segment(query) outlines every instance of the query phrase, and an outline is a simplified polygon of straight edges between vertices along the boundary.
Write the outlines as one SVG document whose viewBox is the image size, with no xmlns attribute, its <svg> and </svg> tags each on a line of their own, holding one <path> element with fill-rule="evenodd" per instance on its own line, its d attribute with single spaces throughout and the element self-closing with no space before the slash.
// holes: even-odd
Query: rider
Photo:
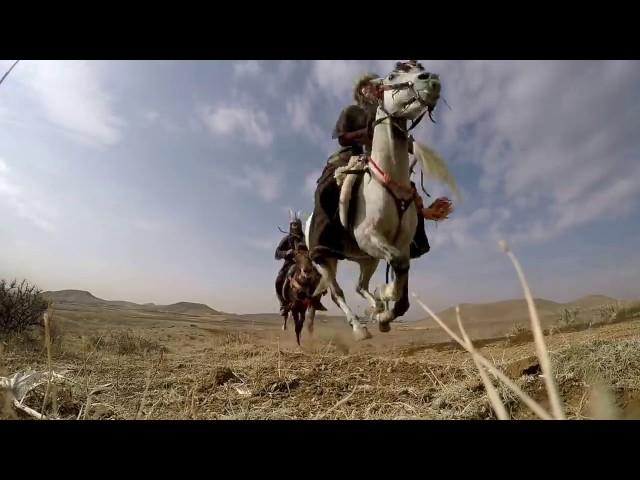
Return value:
<svg viewBox="0 0 640 480">
<path fill-rule="evenodd" d="M 292 268 L 295 265 L 294 260 L 295 252 L 300 248 L 306 248 L 301 219 L 295 216 L 289 223 L 289 232 L 280 242 L 276 250 L 275 255 L 275 260 L 285 260 L 277 276 L 275 286 L 278 299 L 280 303 L 280 314 L 285 316 L 288 312 L 287 303 L 283 296 L 283 286 L 288 275 L 293 271 Z M 317 309 L 326 310 L 320 303 Z"/>
<path fill-rule="evenodd" d="M 356 104 L 346 107 L 339 116 L 333 134 L 343 148 L 334 153 L 328 160 L 323 172 L 317 182 L 312 232 L 315 237 L 313 244 L 317 245 L 311 254 L 313 258 L 319 257 L 323 251 L 330 251 L 332 256 L 343 259 L 340 246 L 344 238 L 344 229 L 338 219 L 340 188 L 337 184 L 334 175 L 336 169 L 347 165 L 351 157 L 362 154 L 364 150 L 371 151 L 373 136 L 373 126 L 378 106 L 378 99 L 381 93 L 378 87 L 378 75 L 369 73 L 357 79 L 353 94 Z M 425 208 L 416 190 L 416 202 L 418 222 L 415 236 L 411 244 L 410 258 L 418 258 L 431 250 L 424 227 L 424 219 L 439 220 L 443 218 L 441 209 L 435 204 Z M 409 140 L 409 153 L 413 153 L 413 142 Z M 415 185 L 412 181 L 411 184 L 415 192 Z"/>
</svg>

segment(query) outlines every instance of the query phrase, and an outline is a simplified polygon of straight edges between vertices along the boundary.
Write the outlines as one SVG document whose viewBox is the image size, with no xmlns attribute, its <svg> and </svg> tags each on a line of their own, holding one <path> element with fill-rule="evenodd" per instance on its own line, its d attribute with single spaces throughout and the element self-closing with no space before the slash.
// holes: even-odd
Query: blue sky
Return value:
<svg viewBox="0 0 640 480">
<path fill-rule="evenodd" d="M 277 309 L 272 283 L 279 265 L 272 257 L 280 236 L 276 226 L 287 226 L 287 208 L 311 212 L 314 183 L 335 143 L 330 134 L 340 109 L 350 103 L 352 80 L 363 72 L 388 73 L 395 61 L 21 61 L 0 88 L 0 271 L 3 277 L 27 277 L 45 289 L 79 288 L 104 298 L 163 303 L 185 300 L 203 302 L 227 312 L 262 312 Z M 640 62 L 629 61 L 422 61 L 426 68 L 441 75 L 444 96 L 453 110 L 441 105 L 436 112 L 437 125 L 425 121 L 415 130 L 415 137 L 438 150 L 449 163 L 465 197 L 449 221 L 427 227 L 433 251 L 412 264 L 410 288 L 437 309 L 459 302 L 491 301 L 522 296 L 514 272 L 496 242 L 505 237 L 520 258 L 536 296 L 563 301 L 594 292 L 620 297 L 637 297 L 640 267 L 638 202 L 640 198 Z M 355 294 L 356 268 L 342 262 L 340 278 L 350 301 L 359 308 L 365 306 Z M 426 183 L 431 194 L 447 194 L 441 186 Z M 6 71 L 13 61 L 0 61 L 0 72 Z M 422 317 L 415 305 L 407 317 Z M 382 266 L 373 283 L 382 281 Z"/>
</svg>

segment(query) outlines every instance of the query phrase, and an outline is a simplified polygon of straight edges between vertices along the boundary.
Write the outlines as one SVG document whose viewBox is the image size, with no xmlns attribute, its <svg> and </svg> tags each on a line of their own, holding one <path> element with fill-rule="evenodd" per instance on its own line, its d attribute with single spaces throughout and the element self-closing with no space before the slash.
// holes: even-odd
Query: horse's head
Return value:
<svg viewBox="0 0 640 480">
<path fill-rule="evenodd" d="M 295 254 L 295 261 L 296 267 L 299 273 L 299 279 L 304 282 L 306 282 L 314 276 L 315 270 L 310 257 L 308 249 L 305 245 L 300 244 L 297 248 Z"/>
<path fill-rule="evenodd" d="M 395 69 L 385 77 L 380 79 L 380 87 L 383 93 L 382 106 L 387 113 L 399 118 L 414 120 L 428 111 L 429 115 L 435 108 L 440 97 L 441 83 L 437 74 L 426 71 L 421 64 L 415 61 L 396 63 Z"/>
</svg>

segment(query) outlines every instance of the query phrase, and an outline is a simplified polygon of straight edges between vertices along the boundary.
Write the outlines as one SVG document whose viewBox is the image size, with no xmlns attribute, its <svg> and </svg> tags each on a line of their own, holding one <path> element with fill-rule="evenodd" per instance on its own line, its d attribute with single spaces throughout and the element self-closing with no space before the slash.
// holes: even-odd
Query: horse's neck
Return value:
<svg viewBox="0 0 640 480">
<path fill-rule="evenodd" d="M 391 117 L 377 124 L 374 131 L 371 156 L 381 169 L 391 177 L 397 183 L 408 186 L 410 184 L 409 171 L 408 139 L 393 127 Z M 388 116 L 379 108 L 375 119 L 379 119 Z M 406 120 L 394 120 L 401 128 L 406 128 Z"/>
</svg>

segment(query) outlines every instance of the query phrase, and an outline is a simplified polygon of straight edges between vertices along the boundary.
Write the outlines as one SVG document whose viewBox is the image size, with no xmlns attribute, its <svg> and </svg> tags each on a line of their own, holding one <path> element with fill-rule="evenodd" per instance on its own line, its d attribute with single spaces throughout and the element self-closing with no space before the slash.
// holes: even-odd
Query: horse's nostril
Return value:
<svg viewBox="0 0 640 480">
<path fill-rule="evenodd" d="M 417 78 L 420 80 L 425 80 L 429 79 L 430 75 L 429 73 L 420 73 Z"/>
</svg>

